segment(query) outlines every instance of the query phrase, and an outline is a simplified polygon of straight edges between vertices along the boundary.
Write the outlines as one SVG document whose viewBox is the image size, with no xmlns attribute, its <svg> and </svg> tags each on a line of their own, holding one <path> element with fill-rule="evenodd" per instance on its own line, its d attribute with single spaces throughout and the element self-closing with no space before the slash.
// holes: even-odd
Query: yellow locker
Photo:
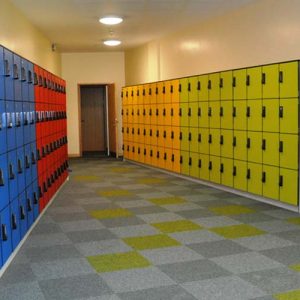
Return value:
<svg viewBox="0 0 300 300">
<path fill-rule="evenodd" d="M 172 160 L 171 158 L 173 165 L 173 171 L 177 173 L 180 173 L 181 172 L 180 155 L 180 150 L 173 149 L 172 154 Z"/>
<path fill-rule="evenodd" d="M 145 149 L 144 154 L 145 160 L 144 160 L 146 164 L 151 165 L 151 157 L 152 159 L 151 154 L 151 146 L 149 145 L 145 145 Z"/>
<path fill-rule="evenodd" d="M 247 77 L 246 81 L 247 87 L 247 99 L 261 99 L 262 97 L 262 68 L 260 67 L 254 67 L 252 68 L 248 68 L 247 71 Z"/>
<path fill-rule="evenodd" d="M 171 99 L 172 103 L 179 103 L 180 99 L 179 92 L 179 80 L 177 79 L 173 80 L 171 82 L 170 92 L 171 94 Z"/>
<path fill-rule="evenodd" d="M 222 184 L 229 187 L 233 187 L 233 160 L 228 158 L 221 158 L 220 172 L 221 174 L 221 184 Z"/>
<path fill-rule="evenodd" d="M 233 130 L 221 130 L 220 143 L 220 149 L 221 147 L 220 153 L 221 157 L 232 158 L 233 158 Z"/>
<path fill-rule="evenodd" d="M 188 92 L 189 94 L 188 87 L 188 78 L 182 78 L 181 80 L 180 78 L 179 85 L 179 96 L 181 104 L 183 102 L 188 102 Z"/>
<path fill-rule="evenodd" d="M 249 162 L 262 163 L 262 132 L 252 132 L 248 131 L 247 134 L 247 144 L 246 142 L 247 148 L 247 154 L 248 160 Z"/>
<path fill-rule="evenodd" d="M 187 151 L 181 151 L 180 161 L 181 167 L 181 174 L 189 176 L 189 152 Z"/>
<path fill-rule="evenodd" d="M 249 100 L 251 101 L 247 101 L 247 107 L 246 111 L 247 121 L 247 127 L 248 131 L 262 131 L 262 101 L 260 100 Z"/>
<path fill-rule="evenodd" d="M 263 167 L 262 180 L 262 193 L 264 197 L 270 198 L 276 200 L 280 199 L 279 198 L 279 187 L 278 183 L 279 173 L 279 168 L 277 167 L 264 165 Z"/>
<path fill-rule="evenodd" d="M 178 127 L 172 127 L 171 130 L 172 147 L 174 149 L 180 150 L 180 146 L 181 142 L 180 137 L 180 127 L 176 126 Z"/>
<path fill-rule="evenodd" d="M 243 100 L 236 100 L 238 101 L 234 101 L 233 112 L 233 125 L 235 130 L 247 130 L 247 113 L 246 115 L 247 109 L 247 101 Z"/>
<path fill-rule="evenodd" d="M 163 91 L 164 83 L 162 82 L 158 82 L 154 85 L 156 86 L 152 85 L 152 93 L 156 98 L 156 103 L 158 104 L 162 104 L 164 99 Z"/>
<path fill-rule="evenodd" d="M 240 69 L 238 70 L 234 70 L 233 73 L 233 99 L 236 100 L 243 100 L 247 98 L 247 90 L 246 81 L 247 73 L 247 69 Z"/>
<path fill-rule="evenodd" d="M 235 189 L 241 190 L 243 191 L 247 191 L 247 162 L 245 161 L 234 160 L 233 173 L 233 185 Z"/>
<path fill-rule="evenodd" d="M 280 167 L 283 168 L 293 169 L 297 170 L 298 168 L 298 135 L 290 134 L 280 134 L 279 148 L 280 162 Z"/>
<path fill-rule="evenodd" d="M 198 160 L 199 154 L 197 153 L 190 153 L 189 164 L 189 176 L 197 178 L 199 177 L 199 173 Z"/>
<path fill-rule="evenodd" d="M 221 174 L 220 169 L 221 161 L 220 157 L 216 156 L 214 156 L 210 155 L 209 158 L 210 159 L 209 164 L 210 181 L 214 182 L 215 183 L 220 183 L 221 181 Z"/>
<path fill-rule="evenodd" d="M 138 91 L 138 104 L 143 104 L 144 100 L 143 102 L 143 85 L 139 85 L 137 89 Z"/>
<path fill-rule="evenodd" d="M 266 99 L 268 100 L 263 100 L 262 113 L 262 125 L 263 131 L 270 132 L 279 132 L 279 100 L 277 99 Z"/>
<path fill-rule="evenodd" d="M 134 135 L 133 139 L 134 143 L 139 143 L 140 135 L 140 128 L 138 124 L 135 124 L 134 127 Z"/>
<path fill-rule="evenodd" d="M 277 166 L 278 168 L 279 164 L 279 150 L 278 152 L 279 146 L 279 134 L 277 133 L 271 133 L 263 132 L 262 148 L 263 158 L 263 164 L 268 165 Z"/>
<path fill-rule="evenodd" d="M 172 124 L 172 115 L 174 115 L 174 110 L 172 106 L 172 103 L 168 103 L 164 105 L 165 112 L 164 123 L 165 126 L 171 126 Z"/>
<path fill-rule="evenodd" d="M 204 180 L 208 180 L 210 179 L 209 174 L 210 176 L 209 167 L 209 155 L 205 154 L 199 154 L 198 166 L 199 170 L 199 175 L 200 179 Z"/>
<path fill-rule="evenodd" d="M 220 125 L 222 129 L 233 129 L 233 102 L 231 101 L 221 101 L 220 106 L 220 116 L 221 118 Z"/>
<path fill-rule="evenodd" d="M 132 108 L 133 116 L 133 124 L 138 124 L 138 116 L 139 118 L 138 113 L 139 113 L 137 105 L 136 105 Z"/>
<path fill-rule="evenodd" d="M 187 151 L 188 153 L 189 149 L 189 128 L 187 127 L 181 127 L 180 136 L 180 150 L 183 151 Z"/>
<path fill-rule="evenodd" d="M 209 151 L 210 155 L 219 156 L 220 156 L 220 129 L 210 129 L 209 132 L 208 142 L 209 144 Z M 200 146 L 201 148 L 201 145 Z"/>
<path fill-rule="evenodd" d="M 198 121 L 199 127 L 207 128 L 209 127 L 209 123 L 208 110 L 209 106 L 207 101 L 203 101 L 198 103 L 199 107 L 198 108 Z"/>
<path fill-rule="evenodd" d="M 157 147 L 156 158 L 156 166 L 162 169 L 165 169 L 166 160 L 165 159 L 165 152 L 164 148 L 160 147 Z"/>
<path fill-rule="evenodd" d="M 154 125 L 151 125 L 150 128 L 150 144 L 156 146 L 157 146 L 158 140 L 158 126 Z"/>
<path fill-rule="evenodd" d="M 189 95 L 189 102 L 198 102 L 198 76 L 192 76 L 194 77 L 189 77 L 188 87 Z"/>
<path fill-rule="evenodd" d="M 209 154 L 209 129 L 207 128 L 199 128 L 198 135 L 198 148 L 200 153 L 205 154 Z"/>
<path fill-rule="evenodd" d="M 198 92 L 198 97 L 199 101 L 207 101 L 209 100 L 208 91 L 208 75 L 200 75 L 198 78 L 197 88 Z"/>
<path fill-rule="evenodd" d="M 157 146 L 159 147 L 163 147 L 164 149 L 165 145 L 164 132 L 164 127 L 162 126 L 158 126 L 157 125 L 156 130 Z"/>
<path fill-rule="evenodd" d="M 130 160 L 134 160 L 134 156 L 135 148 L 133 142 L 129 147 L 129 151 L 128 155 Z"/>
<path fill-rule="evenodd" d="M 133 96 L 132 97 L 132 105 L 134 106 L 138 104 L 138 86 L 133 86 L 132 89 Z"/>
<path fill-rule="evenodd" d="M 262 166 L 261 164 L 251 163 L 248 162 L 247 167 L 247 191 L 250 193 L 258 195 L 262 195 Z"/>
<path fill-rule="evenodd" d="M 220 72 L 220 99 L 223 100 L 232 100 L 233 98 L 233 83 L 232 85 L 233 72 L 231 71 Z"/>
<path fill-rule="evenodd" d="M 170 103 L 172 102 L 171 95 L 171 81 L 165 81 L 164 83 L 163 98 L 163 102 L 166 103 Z"/>
<path fill-rule="evenodd" d="M 139 159 L 139 147 L 138 143 L 134 143 L 133 148 L 133 159 L 134 161 L 138 161 Z"/>
<path fill-rule="evenodd" d="M 198 143 L 199 145 L 198 138 L 198 128 L 191 128 L 190 126 L 189 131 L 190 129 L 189 136 L 189 151 L 191 152 L 198 153 Z"/>
<path fill-rule="evenodd" d="M 220 100 L 220 79 L 220 73 L 218 72 L 216 73 L 209 74 L 208 86 L 209 94 L 209 101 L 215 101 Z"/>
<path fill-rule="evenodd" d="M 191 102 L 193 103 L 189 103 L 188 113 L 189 121 L 189 127 L 198 127 L 198 103 L 196 102 Z"/>
<path fill-rule="evenodd" d="M 157 104 L 157 106 L 155 112 L 156 119 L 157 121 L 156 120 L 157 125 L 164 125 L 164 121 L 165 115 L 164 117 L 165 105 L 163 104 Z"/>
<path fill-rule="evenodd" d="M 172 126 L 180 126 L 180 122 L 179 109 L 180 107 L 179 103 L 172 103 L 171 114 L 171 122 Z"/>
<path fill-rule="evenodd" d="M 139 143 L 144 144 L 145 142 L 145 134 L 146 136 L 145 128 L 143 124 L 139 124 Z"/>
<path fill-rule="evenodd" d="M 236 131 L 235 129 L 234 133 L 233 142 L 233 149 L 234 159 L 245 161 L 247 161 L 247 132 L 245 131 Z"/>
<path fill-rule="evenodd" d="M 279 66 L 279 78 L 280 86 L 279 88 L 280 92 L 280 98 L 298 98 L 298 86 L 299 82 L 298 75 L 299 70 L 298 61 L 294 61 L 294 62 L 281 63 Z"/>
<path fill-rule="evenodd" d="M 172 131 L 172 127 L 170 126 L 164 126 L 164 134 L 163 132 L 164 138 L 165 143 L 164 141 L 164 143 L 166 148 L 172 148 L 173 146 Z"/>
<path fill-rule="evenodd" d="M 164 151 L 165 151 L 164 155 L 165 165 L 165 169 L 169 171 L 172 171 L 173 170 L 172 153 L 172 149 L 165 148 Z"/>
<path fill-rule="evenodd" d="M 122 90 L 121 94 L 122 102 L 123 106 L 127 106 L 128 104 L 128 97 L 126 96 L 127 92 L 127 88 L 125 87 L 123 87 Z"/>
<path fill-rule="evenodd" d="M 278 81 L 279 75 L 279 64 L 270 64 L 272 65 L 267 65 L 262 67 L 262 95 L 264 99 L 269 98 L 279 98 L 279 79 Z"/>
<path fill-rule="evenodd" d="M 152 136 L 152 130 L 150 125 L 144 125 L 145 133 L 146 133 L 145 138 L 145 144 L 150 145 L 151 143 L 151 138 L 150 133 Z"/>
<path fill-rule="evenodd" d="M 127 101 L 128 105 L 132 105 L 133 99 L 133 89 L 132 87 L 128 87 L 127 90 L 126 94 L 127 98 Z"/>
<path fill-rule="evenodd" d="M 290 99 L 280 99 L 279 113 L 280 131 L 282 133 L 293 133 L 298 134 L 298 118 L 299 110 L 298 99 L 296 98 L 292 98 Z"/>
<path fill-rule="evenodd" d="M 143 114 L 144 120 L 144 124 L 149 125 L 150 125 L 150 116 L 152 115 L 152 111 L 151 106 L 150 104 L 145 104 L 144 107 Z"/>
<path fill-rule="evenodd" d="M 279 184 L 279 200 L 285 203 L 297 206 L 298 204 L 298 171 L 285 169 L 284 168 L 280 168 Z"/>
<path fill-rule="evenodd" d="M 209 118 L 209 127 L 212 128 L 220 128 L 220 101 L 213 101 L 209 102 L 208 114 Z"/>
<path fill-rule="evenodd" d="M 189 104 L 187 103 L 180 103 L 180 114 L 179 112 L 180 118 L 180 126 L 187 127 L 189 126 L 189 121 L 188 112 Z"/>
</svg>

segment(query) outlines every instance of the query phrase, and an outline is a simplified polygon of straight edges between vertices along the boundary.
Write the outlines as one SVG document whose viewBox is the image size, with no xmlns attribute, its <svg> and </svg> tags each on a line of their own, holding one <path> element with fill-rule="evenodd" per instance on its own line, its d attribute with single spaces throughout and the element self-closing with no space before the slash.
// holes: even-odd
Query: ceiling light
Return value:
<svg viewBox="0 0 300 300">
<path fill-rule="evenodd" d="M 114 16 L 105 16 L 107 17 L 103 17 L 99 19 L 99 22 L 106 25 L 115 25 L 120 23 L 124 20 L 120 17 Z"/>
<path fill-rule="evenodd" d="M 121 44 L 121 41 L 119 40 L 112 39 L 108 40 L 105 40 L 103 43 L 108 46 L 117 46 Z"/>
</svg>

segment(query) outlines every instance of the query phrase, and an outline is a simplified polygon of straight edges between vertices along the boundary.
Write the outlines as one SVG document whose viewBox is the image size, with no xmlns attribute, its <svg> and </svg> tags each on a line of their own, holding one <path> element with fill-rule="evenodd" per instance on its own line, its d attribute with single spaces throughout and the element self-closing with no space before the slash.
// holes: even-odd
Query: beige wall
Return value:
<svg viewBox="0 0 300 300">
<path fill-rule="evenodd" d="M 69 154 L 71 155 L 78 156 L 80 151 L 79 146 L 79 127 L 80 125 L 78 117 L 78 84 L 102 84 L 115 83 L 115 94 L 117 106 L 117 118 L 121 121 L 121 88 L 125 83 L 125 77 L 124 54 L 123 52 L 104 52 L 102 53 L 68 53 L 62 54 L 62 75 L 67 83 L 67 103 L 68 125 L 68 140 Z M 121 130 L 121 123 L 118 124 L 119 150 L 121 152 L 122 143 Z"/>
<path fill-rule="evenodd" d="M 299 16 L 300 6 L 300 0 L 259 0 L 242 8 L 212 20 L 200 23 L 190 28 L 183 30 L 139 48 L 130 50 L 125 53 L 126 69 L 126 85 L 179 77 L 215 71 L 294 59 L 298 59 L 300 55 L 300 20 Z M 154 67 L 158 71 L 156 75 L 150 69 Z M 140 66 L 144 66 L 144 72 L 139 70 Z"/>
<path fill-rule="evenodd" d="M 61 70 L 61 59 L 59 53 L 52 52 L 51 47 L 51 42 L 35 27 L 21 14 L 9 0 L 0 0 L 0 44 L 13 51 L 53 73 L 60 76 Z"/>
</svg>

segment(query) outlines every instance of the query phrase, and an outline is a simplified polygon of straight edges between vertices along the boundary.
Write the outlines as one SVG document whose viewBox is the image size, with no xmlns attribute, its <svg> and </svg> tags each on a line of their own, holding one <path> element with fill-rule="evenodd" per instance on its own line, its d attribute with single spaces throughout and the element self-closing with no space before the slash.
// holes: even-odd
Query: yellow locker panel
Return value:
<svg viewBox="0 0 300 300">
<path fill-rule="evenodd" d="M 220 172 L 221 174 L 221 184 L 222 184 L 229 187 L 233 187 L 233 160 L 231 159 L 225 158 L 221 158 Z"/>
<path fill-rule="evenodd" d="M 181 165 L 181 174 L 189 176 L 189 152 L 185 151 L 181 151 L 180 163 Z"/>
<path fill-rule="evenodd" d="M 288 134 L 280 134 L 279 141 L 279 147 L 280 163 L 280 167 L 283 168 L 293 169 L 297 170 L 298 168 L 298 135 Z"/>
<path fill-rule="evenodd" d="M 210 160 L 209 159 L 209 155 L 205 154 L 200 154 L 199 157 L 198 163 L 199 171 L 199 175 L 200 179 L 204 180 L 208 180 L 210 179 L 209 177 L 210 173 L 209 168 L 209 164 Z"/>
<path fill-rule="evenodd" d="M 220 72 L 220 99 L 223 100 L 232 100 L 233 98 L 233 83 L 232 85 L 233 72 L 231 71 Z"/>
<path fill-rule="evenodd" d="M 262 101 L 260 100 L 249 100 L 251 101 L 247 101 L 247 107 L 246 111 L 247 121 L 247 127 L 248 131 L 262 131 Z"/>
<path fill-rule="evenodd" d="M 210 155 L 209 157 L 210 161 L 209 160 L 209 165 L 210 181 L 214 182 L 219 184 L 221 181 L 221 173 L 220 171 L 221 161 L 220 157 Z"/>
<path fill-rule="evenodd" d="M 198 78 L 198 82 L 197 86 L 198 92 L 198 97 L 199 101 L 207 101 L 209 100 L 208 91 L 208 75 L 200 75 Z"/>
<path fill-rule="evenodd" d="M 133 87 L 128 87 L 127 92 L 128 90 L 128 94 L 126 93 L 128 99 L 127 102 L 128 100 L 128 105 L 132 105 L 133 101 Z"/>
<path fill-rule="evenodd" d="M 209 94 L 209 101 L 216 101 L 220 100 L 220 73 L 218 72 L 219 73 L 215 73 L 209 74 L 208 86 Z"/>
<path fill-rule="evenodd" d="M 189 151 L 191 152 L 198 153 L 198 143 L 199 145 L 198 138 L 198 128 L 189 128 Z"/>
<path fill-rule="evenodd" d="M 134 124 L 138 124 L 138 109 L 137 105 L 135 105 L 132 110 L 133 112 L 133 122 Z"/>
<path fill-rule="evenodd" d="M 262 113 L 262 123 L 263 131 L 270 132 L 279 132 L 279 99 L 266 99 L 268 100 L 263 100 Z"/>
<path fill-rule="evenodd" d="M 233 158 L 233 130 L 221 130 L 220 143 L 220 149 L 221 147 L 220 153 L 221 157 L 232 158 Z"/>
<path fill-rule="evenodd" d="M 247 162 L 244 161 L 234 160 L 233 173 L 233 185 L 235 189 L 241 190 L 243 191 L 247 191 Z"/>
<path fill-rule="evenodd" d="M 247 144 L 246 142 L 247 150 L 247 154 L 248 162 L 262 163 L 262 132 L 252 132 L 248 131 L 247 134 Z"/>
<path fill-rule="evenodd" d="M 188 115 L 189 105 L 188 103 L 180 103 L 180 113 L 179 111 L 180 119 L 180 126 L 187 127 L 189 126 L 189 119 Z"/>
<path fill-rule="evenodd" d="M 299 85 L 298 72 L 299 67 L 298 65 L 298 61 L 293 61 L 295 62 L 289 62 L 280 64 L 279 67 L 279 76 L 280 88 L 279 86 L 280 92 L 280 98 L 297 98 L 298 96 L 298 83 Z"/>
<path fill-rule="evenodd" d="M 134 156 L 135 148 L 133 142 L 132 144 L 129 148 L 129 154 L 128 152 L 129 158 L 130 160 L 134 160 Z"/>
<path fill-rule="evenodd" d="M 247 101 L 243 100 L 236 100 L 238 101 L 234 101 L 233 112 L 232 111 L 233 117 L 233 125 L 235 130 L 247 130 Z"/>
<path fill-rule="evenodd" d="M 188 87 L 189 95 L 189 102 L 198 102 L 198 76 L 192 76 L 194 77 L 189 77 Z"/>
<path fill-rule="evenodd" d="M 137 89 L 138 89 L 138 104 L 143 104 L 144 100 L 143 99 L 143 85 L 139 85 Z"/>
<path fill-rule="evenodd" d="M 247 191 L 250 193 L 258 195 L 262 195 L 262 166 L 261 164 L 251 163 L 248 162 L 247 167 Z"/>
<path fill-rule="evenodd" d="M 209 129 L 207 128 L 199 128 L 198 135 L 198 148 L 200 153 L 205 154 L 209 154 Z"/>
<path fill-rule="evenodd" d="M 261 99 L 262 97 L 262 68 L 260 67 L 254 67 L 252 68 L 248 68 L 247 71 L 247 77 L 246 81 L 247 89 L 247 99 Z"/>
<path fill-rule="evenodd" d="M 134 143 L 139 143 L 140 133 L 140 128 L 138 124 L 135 124 L 134 127 L 134 135 L 133 139 Z"/>
<path fill-rule="evenodd" d="M 140 124 L 144 124 L 143 108 L 143 105 L 141 104 L 137 106 L 139 107 L 137 109 L 138 119 L 138 123 Z"/>
<path fill-rule="evenodd" d="M 169 171 L 173 171 L 173 167 L 172 156 L 173 152 L 172 154 L 172 149 L 165 148 L 164 151 L 165 151 L 164 155 L 165 165 L 165 169 Z"/>
<path fill-rule="evenodd" d="M 145 134 L 146 136 L 145 128 L 143 124 L 140 124 L 139 127 L 139 133 L 140 131 L 139 136 L 139 143 L 144 144 L 145 142 Z"/>
<path fill-rule="evenodd" d="M 187 127 L 181 127 L 180 132 L 180 150 L 183 151 L 187 151 L 188 153 L 189 149 L 189 128 Z"/>
<path fill-rule="evenodd" d="M 220 116 L 221 121 L 220 125 L 222 129 L 233 129 L 233 102 L 231 101 L 221 101 L 220 106 Z"/>
<path fill-rule="evenodd" d="M 150 125 L 150 116 L 152 115 L 152 111 L 151 106 L 150 104 L 145 104 L 144 107 L 143 115 L 144 117 L 144 124 L 149 125 Z"/>
<path fill-rule="evenodd" d="M 183 78 L 179 80 L 179 96 L 181 104 L 183 102 L 188 102 L 188 92 L 189 94 L 188 87 L 188 78 Z"/>
<path fill-rule="evenodd" d="M 170 103 L 172 102 L 171 95 L 171 81 L 169 80 L 170 81 L 165 81 L 164 85 L 165 89 L 163 92 L 163 98 L 164 96 L 163 102 L 166 103 Z"/>
<path fill-rule="evenodd" d="M 133 150 L 134 148 L 133 155 L 133 159 L 134 161 L 138 161 L 139 159 L 139 145 L 138 143 L 134 143 Z"/>
<path fill-rule="evenodd" d="M 170 126 L 164 126 L 164 141 L 165 141 L 164 143 L 166 148 L 171 148 L 171 150 L 173 146 L 172 131 L 172 127 Z"/>
<path fill-rule="evenodd" d="M 220 101 L 213 101 L 209 102 L 208 114 L 209 118 L 209 124 L 210 128 L 220 128 Z"/>
<path fill-rule="evenodd" d="M 172 126 L 180 126 L 180 121 L 179 110 L 180 106 L 179 103 L 172 103 L 171 112 L 171 122 Z"/>
<path fill-rule="evenodd" d="M 262 180 L 262 186 L 263 196 L 269 198 L 276 200 L 280 199 L 279 198 L 279 187 L 278 183 L 279 173 L 279 168 L 277 167 L 264 165 L 263 167 Z"/>
<path fill-rule="evenodd" d="M 198 102 L 192 102 L 190 103 L 189 104 L 188 112 L 189 122 L 189 127 L 198 127 Z"/>
<path fill-rule="evenodd" d="M 199 177 L 199 173 L 198 160 L 199 154 L 197 153 L 190 153 L 189 164 L 189 176 L 197 178 Z"/>
<path fill-rule="evenodd" d="M 289 99 L 280 99 L 279 113 L 280 131 L 282 133 L 293 133 L 298 134 L 298 112 L 299 108 L 298 103 L 298 99 L 296 98 L 293 98 Z"/>
<path fill-rule="evenodd" d="M 173 149 L 172 154 L 172 159 L 171 159 L 173 163 L 173 171 L 177 173 L 180 173 L 181 172 L 180 155 L 180 150 Z"/>
<path fill-rule="evenodd" d="M 262 67 L 262 95 L 264 99 L 269 98 L 279 98 L 279 64 L 270 64 L 272 65 L 267 65 Z"/>
<path fill-rule="evenodd" d="M 155 111 L 156 120 L 156 124 L 159 125 L 164 125 L 164 121 L 165 115 L 164 117 L 164 112 L 166 112 L 165 105 L 166 104 L 157 104 Z"/>
<path fill-rule="evenodd" d="M 128 104 L 126 95 L 127 89 L 128 88 L 124 87 L 122 88 L 121 97 L 122 101 L 122 105 L 125 106 Z"/>
<path fill-rule="evenodd" d="M 151 125 L 150 128 L 150 144 L 154 146 L 157 146 L 158 140 L 158 126 L 154 125 Z"/>
<path fill-rule="evenodd" d="M 279 134 L 277 133 L 271 133 L 263 132 L 262 148 L 263 158 L 263 164 L 268 165 L 277 166 L 278 168 L 279 164 L 279 150 L 278 152 L 279 146 Z"/>
<path fill-rule="evenodd" d="M 138 86 L 133 86 L 132 89 L 133 96 L 132 99 L 132 105 L 134 106 L 138 104 Z"/>
<path fill-rule="evenodd" d="M 180 99 L 179 92 L 179 80 L 177 79 L 171 81 L 170 91 L 171 95 L 171 99 L 172 103 L 179 103 Z"/>
<path fill-rule="evenodd" d="M 209 132 L 208 142 L 209 144 L 209 151 L 210 155 L 219 156 L 220 156 L 220 129 L 210 129 Z"/>
<path fill-rule="evenodd" d="M 198 108 L 198 123 L 199 127 L 208 128 L 209 126 L 209 122 L 208 111 L 209 106 L 207 101 L 203 101 L 198 103 L 199 107 Z"/>
<path fill-rule="evenodd" d="M 163 92 L 164 88 L 164 82 L 157 82 L 154 91 L 153 89 L 153 94 L 156 95 L 156 103 L 159 104 L 163 104 L 164 100 L 164 96 Z"/>
<path fill-rule="evenodd" d="M 160 147 L 164 148 L 165 146 L 164 131 L 164 126 L 157 126 L 156 130 L 157 146 Z"/>
<path fill-rule="evenodd" d="M 173 149 L 177 149 L 180 150 L 180 146 L 181 142 L 180 137 L 180 127 L 172 127 L 171 130 L 172 147 Z"/>
<path fill-rule="evenodd" d="M 172 124 L 172 115 L 174 115 L 174 111 L 172 105 L 172 103 L 168 103 L 164 105 L 165 110 L 164 123 L 165 126 L 171 126 Z"/>
<path fill-rule="evenodd" d="M 279 200 L 285 203 L 297 206 L 298 204 L 298 172 L 294 170 L 287 170 L 289 169 L 280 168 L 279 185 Z"/>
<path fill-rule="evenodd" d="M 146 164 L 151 165 L 151 146 L 149 145 L 145 145 L 145 149 L 144 154 L 145 159 L 144 160 Z"/>
<path fill-rule="evenodd" d="M 166 160 L 165 157 L 165 152 L 164 148 L 160 147 L 157 147 L 156 160 L 157 158 L 156 162 L 156 166 L 162 169 L 165 169 Z"/>
<path fill-rule="evenodd" d="M 245 131 L 234 131 L 233 143 L 233 147 L 234 159 L 245 161 L 247 161 L 247 132 Z"/>
<path fill-rule="evenodd" d="M 233 99 L 236 100 L 243 100 L 247 98 L 247 88 L 246 81 L 247 73 L 247 69 L 240 69 L 238 70 L 234 70 L 233 73 Z"/>
</svg>

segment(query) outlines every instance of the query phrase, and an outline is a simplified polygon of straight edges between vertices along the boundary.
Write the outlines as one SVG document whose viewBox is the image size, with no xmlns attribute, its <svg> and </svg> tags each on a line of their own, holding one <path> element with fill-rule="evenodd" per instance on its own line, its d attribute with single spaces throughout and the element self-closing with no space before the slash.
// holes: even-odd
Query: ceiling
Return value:
<svg viewBox="0 0 300 300">
<path fill-rule="evenodd" d="M 256 0 L 11 0 L 16 7 L 54 43 L 57 44 L 57 49 L 62 52 L 87 52 L 119 50 L 118 51 L 138 46 L 161 37 L 176 30 L 184 28 L 203 20 L 217 16 L 255 1 Z M 124 19 L 123 23 L 112 27 L 108 27 L 99 23 L 98 18 L 107 14 L 121 15 Z M 122 39 L 122 45 L 113 49 L 102 45 L 102 40 L 111 37 Z"/>
</svg>

